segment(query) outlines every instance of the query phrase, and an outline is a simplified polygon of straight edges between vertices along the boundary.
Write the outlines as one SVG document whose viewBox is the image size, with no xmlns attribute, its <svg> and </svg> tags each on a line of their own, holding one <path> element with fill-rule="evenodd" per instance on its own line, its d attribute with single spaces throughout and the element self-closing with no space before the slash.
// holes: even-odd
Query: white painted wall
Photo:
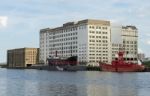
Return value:
<svg viewBox="0 0 150 96">
<path fill-rule="evenodd" d="M 121 38 L 122 34 L 122 26 L 118 25 L 111 25 L 111 42 L 117 44 L 122 44 L 122 36 Z"/>
<path fill-rule="evenodd" d="M 88 59 L 88 26 L 84 24 L 85 25 L 80 25 L 78 28 L 78 37 L 77 35 L 78 39 L 77 41 L 78 43 L 78 61 L 80 62 L 84 61 L 82 62 L 86 61 L 87 63 Z"/>
</svg>

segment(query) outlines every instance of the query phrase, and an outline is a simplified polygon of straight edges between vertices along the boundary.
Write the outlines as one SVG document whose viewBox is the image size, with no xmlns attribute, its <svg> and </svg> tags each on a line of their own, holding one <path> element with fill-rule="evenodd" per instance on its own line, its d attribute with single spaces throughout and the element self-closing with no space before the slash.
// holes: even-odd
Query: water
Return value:
<svg viewBox="0 0 150 96">
<path fill-rule="evenodd" d="M 35 70 L 29 69 L 31 70 L 22 70 L 4 69 L 0 69 L 0 96 L 148 96 L 150 92 L 150 73 L 121 73 L 101 72 L 82 71 L 76 72 L 67 72 L 53 71 Z"/>
</svg>

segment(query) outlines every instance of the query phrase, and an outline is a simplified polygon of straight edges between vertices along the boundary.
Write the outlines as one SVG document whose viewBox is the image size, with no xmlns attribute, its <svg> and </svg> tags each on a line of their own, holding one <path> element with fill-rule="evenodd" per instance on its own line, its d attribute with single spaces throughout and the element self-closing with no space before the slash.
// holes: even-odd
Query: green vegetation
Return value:
<svg viewBox="0 0 150 96">
<path fill-rule="evenodd" d="M 145 67 L 150 67 L 150 61 L 146 61 L 142 63 L 144 64 L 143 65 L 147 66 Z"/>
<path fill-rule="evenodd" d="M 89 71 L 101 71 L 100 67 L 98 66 L 87 66 L 86 70 L 87 69 Z"/>
</svg>

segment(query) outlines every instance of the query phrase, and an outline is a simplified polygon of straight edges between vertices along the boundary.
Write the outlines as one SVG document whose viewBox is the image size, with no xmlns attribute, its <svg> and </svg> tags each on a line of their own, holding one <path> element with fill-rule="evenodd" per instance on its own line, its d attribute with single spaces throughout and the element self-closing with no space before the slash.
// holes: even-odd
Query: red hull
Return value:
<svg viewBox="0 0 150 96">
<path fill-rule="evenodd" d="M 113 60 L 111 64 L 107 64 L 101 63 L 100 66 L 102 70 L 103 71 L 118 72 L 139 72 L 144 70 L 145 69 L 144 65 L 141 65 L 135 64 L 131 62 L 125 62 L 123 56 L 124 52 L 119 51 L 121 52 L 118 53 L 118 57 L 119 56 L 117 60 Z"/>
<path fill-rule="evenodd" d="M 146 68 L 142 65 L 132 64 L 123 65 L 119 65 L 115 66 L 117 65 L 102 64 L 100 66 L 102 70 L 103 71 L 116 72 L 139 72 L 144 70 Z"/>
</svg>

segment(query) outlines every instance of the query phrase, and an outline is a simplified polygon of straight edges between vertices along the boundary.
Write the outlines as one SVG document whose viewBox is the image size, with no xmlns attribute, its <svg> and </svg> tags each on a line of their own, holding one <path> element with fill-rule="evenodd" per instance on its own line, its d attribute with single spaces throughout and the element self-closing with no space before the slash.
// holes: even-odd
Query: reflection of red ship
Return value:
<svg viewBox="0 0 150 96">
<path fill-rule="evenodd" d="M 100 63 L 100 66 L 102 70 L 103 71 L 118 72 L 136 72 L 143 71 L 145 69 L 144 65 L 141 65 L 130 62 L 125 62 L 123 56 L 124 52 L 119 51 L 121 52 L 118 53 L 118 57 L 119 56 L 117 60 L 112 61 L 112 63 L 110 64 Z"/>
</svg>

